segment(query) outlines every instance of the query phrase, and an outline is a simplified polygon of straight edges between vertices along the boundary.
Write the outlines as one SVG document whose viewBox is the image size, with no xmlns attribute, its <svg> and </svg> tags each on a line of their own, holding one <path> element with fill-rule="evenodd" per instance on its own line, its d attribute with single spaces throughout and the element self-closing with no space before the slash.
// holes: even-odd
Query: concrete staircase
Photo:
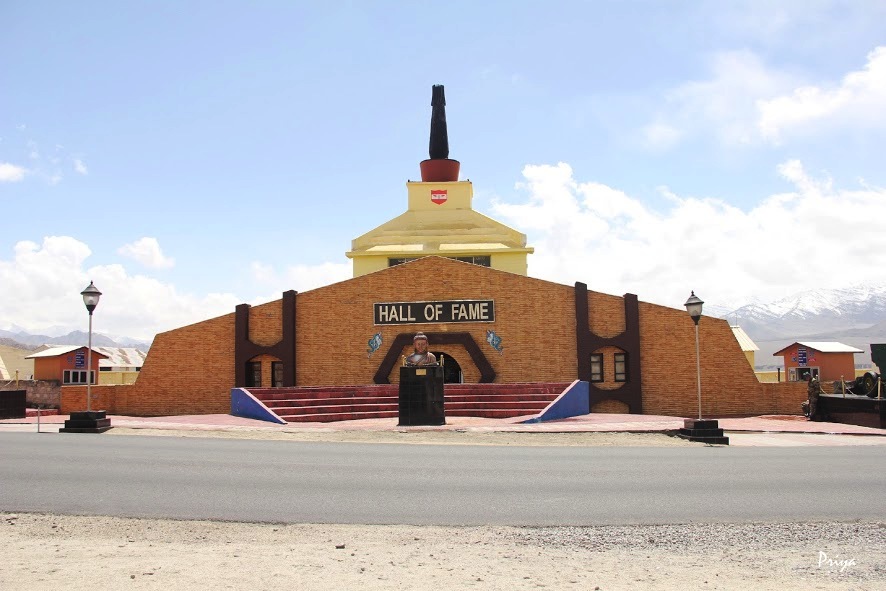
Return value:
<svg viewBox="0 0 886 591">
<path fill-rule="evenodd" d="M 381 385 L 280 388 L 250 388 L 249 392 L 284 420 L 288 422 L 329 422 L 373 418 L 398 418 L 398 385 Z M 468 416 L 494 418 L 506 418 L 536 414 L 543 410 L 569 386 L 570 382 L 552 383 L 482 384 L 446 384 L 444 390 L 445 415 L 450 416 Z"/>
</svg>

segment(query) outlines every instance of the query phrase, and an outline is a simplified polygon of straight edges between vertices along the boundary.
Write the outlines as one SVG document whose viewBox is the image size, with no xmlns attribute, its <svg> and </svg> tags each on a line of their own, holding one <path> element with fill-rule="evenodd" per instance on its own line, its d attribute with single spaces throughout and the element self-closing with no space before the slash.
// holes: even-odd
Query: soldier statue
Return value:
<svg viewBox="0 0 886 591">
<path fill-rule="evenodd" d="M 801 406 L 805 416 L 811 421 L 822 420 L 819 410 L 819 397 L 822 392 L 820 383 L 818 379 L 810 374 L 807 379 L 808 380 L 807 391 L 807 401 L 802 402 Z"/>
</svg>

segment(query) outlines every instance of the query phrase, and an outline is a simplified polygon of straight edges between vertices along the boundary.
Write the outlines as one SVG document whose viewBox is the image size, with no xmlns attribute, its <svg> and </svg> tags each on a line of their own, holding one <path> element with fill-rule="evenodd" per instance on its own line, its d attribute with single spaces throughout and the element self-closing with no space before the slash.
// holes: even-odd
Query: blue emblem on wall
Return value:
<svg viewBox="0 0 886 591">
<path fill-rule="evenodd" d="M 381 346 L 383 341 L 380 333 L 376 333 L 372 338 L 368 340 L 367 357 L 370 358 Z"/>
<path fill-rule="evenodd" d="M 489 344 L 501 355 L 503 355 L 502 338 L 495 333 L 495 332 L 491 330 L 486 330 L 486 339 Z"/>
</svg>

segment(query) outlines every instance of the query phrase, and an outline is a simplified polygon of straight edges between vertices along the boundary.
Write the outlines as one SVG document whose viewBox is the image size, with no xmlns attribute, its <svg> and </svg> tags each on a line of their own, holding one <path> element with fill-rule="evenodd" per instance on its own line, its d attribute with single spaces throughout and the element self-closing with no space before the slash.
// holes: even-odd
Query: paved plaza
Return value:
<svg viewBox="0 0 886 591">
<path fill-rule="evenodd" d="M 284 425 L 221 414 L 156 417 L 135 417 L 110 415 L 114 427 L 125 428 L 131 433 L 165 431 L 200 432 L 237 432 L 241 436 L 253 432 L 258 436 L 274 433 L 315 434 L 338 432 L 372 433 L 403 432 L 533 433 L 673 433 L 683 426 L 683 418 L 651 415 L 609 414 L 594 413 L 571 418 L 539 423 L 521 423 L 529 417 L 494 419 L 473 417 L 447 416 L 445 426 L 397 426 L 397 419 L 368 419 L 327 423 L 292 423 Z M 807 421 L 803 416 L 771 415 L 763 416 L 718 419 L 733 446 L 882 445 L 886 445 L 886 430 L 840 423 Z M 0 421 L 0 432 L 35 432 L 38 427 L 38 416 Z M 68 415 L 39 416 L 40 432 L 58 433 Z"/>
</svg>

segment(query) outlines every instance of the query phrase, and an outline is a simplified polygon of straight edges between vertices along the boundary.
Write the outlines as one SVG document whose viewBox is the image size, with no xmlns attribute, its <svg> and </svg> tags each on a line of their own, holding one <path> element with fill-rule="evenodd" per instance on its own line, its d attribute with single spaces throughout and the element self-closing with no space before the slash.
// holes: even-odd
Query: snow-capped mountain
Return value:
<svg viewBox="0 0 886 591">
<path fill-rule="evenodd" d="M 739 325 L 755 339 L 803 337 L 833 332 L 843 333 L 850 330 L 867 328 L 886 320 L 886 286 L 861 286 L 828 290 L 818 289 L 804 292 L 766 304 L 757 303 L 744 306 L 722 316 Z"/>
<path fill-rule="evenodd" d="M 856 363 L 869 362 L 869 343 L 886 342 L 886 286 L 859 285 L 847 288 L 810 290 L 772 302 L 750 304 L 718 316 L 728 319 L 731 324 L 741 326 L 760 348 L 756 358 L 757 366 L 779 364 L 779 358 L 773 358 L 772 353 L 796 341 L 804 340 L 817 341 L 838 341 L 859 348 L 867 353 L 856 355 Z"/>
</svg>

